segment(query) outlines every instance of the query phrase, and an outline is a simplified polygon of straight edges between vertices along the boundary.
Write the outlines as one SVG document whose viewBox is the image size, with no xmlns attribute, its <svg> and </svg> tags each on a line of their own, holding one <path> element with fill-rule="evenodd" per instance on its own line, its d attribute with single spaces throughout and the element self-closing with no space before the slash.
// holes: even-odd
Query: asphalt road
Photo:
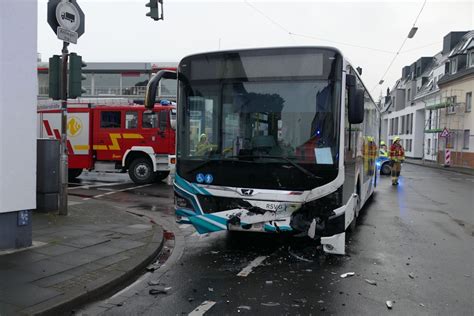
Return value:
<svg viewBox="0 0 474 316">
<path fill-rule="evenodd" d="M 131 285 L 106 298 L 82 308 L 77 313 L 91 315 L 186 315 L 194 311 L 194 315 L 219 315 L 240 314 L 285 315 L 346 314 L 369 315 L 391 314 L 404 315 L 430 315 L 437 314 L 472 315 L 474 310 L 474 177 L 441 170 L 404 164 L 400 186 L 394 188 L 387 177 L 381 177 L 374 197 L 364 210 L 347 246 L 348 256 L 325 255 L 314 241 L 303 238 L 290 238 L 274 235 L 223 232 L 199 236 L 190 225 L 178 225 L 174 222 L 172 188 L 164 183 L 136 187 L 123 175 L 116 176 L 86 175 L 81 177 L 80 183 L 70 185 L 71 198 L 77 203 L 92 203 L 96 198 L 120 205 L 128 211 L 162 224 L 168 232 L 165 247 L 156 265 L 157 271 L 146 273 Z M 255 266 L 248 275 L 239 277 L 253 262 Z M 341 273 L 355 272 L 354 276 L 341 279 Z M 391 311 L 385 305 L 387 300 L 394 301 Z M 157 289 L 162 293 L 151 295 L 149 289 Z"/>
</svg>

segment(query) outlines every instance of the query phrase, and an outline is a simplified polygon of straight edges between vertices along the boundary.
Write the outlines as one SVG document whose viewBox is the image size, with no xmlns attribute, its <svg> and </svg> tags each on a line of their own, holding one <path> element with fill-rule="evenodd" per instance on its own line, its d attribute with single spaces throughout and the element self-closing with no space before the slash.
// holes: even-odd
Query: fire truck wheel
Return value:
<svg viewBox="0 0 474 316">
<path fill-rule="evenodd" d="M 68 169 L 68 176 L 69 180 L 73 180 L 80 176 L 83 170 L 84 169 Z"/>
<path fill-rule="evenodd" d="M 170 173 L 169 171 L 157 171 L 159 172 L 155 172 L 155 181 L 157 181 L 158 182 L 163 180 L 167 178 Z"/>
<path fill-rule="evenodd" d="M 152 164 L 149 159 L 143 158 L 137 158 L 131 162 L 129 169 L 129 175 L 133 182 L 137 184 L 147 184 L 153 182 L 155 177 L 155 174 L 153 170 Z"/>
</svg>

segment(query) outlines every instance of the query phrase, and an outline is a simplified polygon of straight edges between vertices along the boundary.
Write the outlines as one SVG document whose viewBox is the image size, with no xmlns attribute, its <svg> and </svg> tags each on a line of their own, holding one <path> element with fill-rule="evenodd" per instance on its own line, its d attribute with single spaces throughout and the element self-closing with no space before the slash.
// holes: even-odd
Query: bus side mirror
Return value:
<svg viewBox="0 0 474 316">
<path fill-rule="evenodd" d="M 146 91 L 144 104 L 146 109 L 153 109 L 156 102 L 156 95 L 158 88 L 161 79 L 172 79 L 176 80 L 177 78 L 177 74 L 175 71 L 165 70 L 161 70 L 153 77 L 152 77 L 148 83 Z"/>
<path fill-rule="evenodd" d="M 364 118 L 364 90 L 360 89 L 357 89 L 356 84 L 356 79 L 355 75 L 348 74 L 346 77 L 346 83 L 348 95 L 348 119 L 350 124 L 359 124 L 363 122 Z"/>
</svg>

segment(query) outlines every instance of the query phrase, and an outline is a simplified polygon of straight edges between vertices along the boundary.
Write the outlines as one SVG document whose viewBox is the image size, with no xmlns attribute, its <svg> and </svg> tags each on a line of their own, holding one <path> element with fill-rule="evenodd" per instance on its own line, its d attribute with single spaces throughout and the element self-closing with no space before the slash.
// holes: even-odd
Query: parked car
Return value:
<svg viewBox="0 0 474 316">
<path fill-rule="evenodd" d="M 389 158 L 384 156 L 379 156 L 378 158 L 377 156 L 376 163 L 377 169 L 380 170 L 380 174 L 383 175 L 390 175 L 391 173 L 391 166 Z"/>
</svg>

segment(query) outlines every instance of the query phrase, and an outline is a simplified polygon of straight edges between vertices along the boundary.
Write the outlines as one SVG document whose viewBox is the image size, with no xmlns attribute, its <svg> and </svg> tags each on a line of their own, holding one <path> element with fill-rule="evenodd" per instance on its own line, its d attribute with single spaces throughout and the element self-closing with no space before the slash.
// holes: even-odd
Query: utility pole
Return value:
<svg viewBox="0 0 474 316">
<path fill-rule="evenodd" d="M 69 43 L 64 41 L 63 43 L 62 56 L 61 81 L 61 131 L 60 154 L 60 164 L 59 175 L 60 179 L 59 210 L 59 215 L 68 215 L 68 159 L 67 136 L 67 92 L 68 86 L 67 82 L 68 64 L 68 47 Z"/>
<path fill-rule="evenodd" d="M 69 43 L 77 44 L 77 40 L 84 32 L 84 14 L 75 0 L 49 0 L 47 7 L 47 19 L 48 23 L 59 39 L 63 41 L 61 64 L 60 85 L 60 93 L 50 93 L 50 97 L 54 99 L 59 95 L 61 100 L 61 127 L 60 150 L 60 157 L 59 176 L 60 180 L 59 193 L 59 215 L 68 215 L 68 157 L 67 134 L 67 118 L 68 80 L 68 60 L 69 56 L 68 47 Z M 57 56 L 53 56 L 49 61 L 57 61 Z M 54 78 L 50 78 L 50 83 L 55 82 Z"/>
</svg>

